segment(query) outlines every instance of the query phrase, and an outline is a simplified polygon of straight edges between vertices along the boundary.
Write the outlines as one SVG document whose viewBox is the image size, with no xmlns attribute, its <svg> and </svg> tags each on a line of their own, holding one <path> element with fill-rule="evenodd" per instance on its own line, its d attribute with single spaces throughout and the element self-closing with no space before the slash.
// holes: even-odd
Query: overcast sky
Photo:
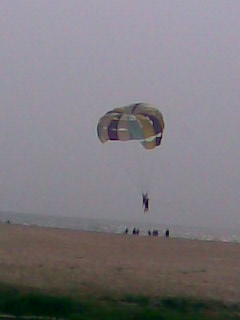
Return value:
<svg viewBox="0 0 240 320">
<path fill-rule="evenodd" d="M 83 217 L 155 222 L 159 223 L 203 226 L 232 227 L 240 228 L 240 142 L 240 4 L 239 0 L 179 1 L 124 0 L 80 1 L 26 1 L 2 0 L 0 6 L 0 210 Z M 148 152 L 138 143 L 109 142 L 102 145 L 96 135 L 97 122 L 104 113 L 112 108 L 142 101 L 156 105 L 163 114 L 166 125 L 161 147 Z M 149 191 L 151 211 L 148 215 L 144 215 L 141 205 L 142 186 Z"/>
</svg>

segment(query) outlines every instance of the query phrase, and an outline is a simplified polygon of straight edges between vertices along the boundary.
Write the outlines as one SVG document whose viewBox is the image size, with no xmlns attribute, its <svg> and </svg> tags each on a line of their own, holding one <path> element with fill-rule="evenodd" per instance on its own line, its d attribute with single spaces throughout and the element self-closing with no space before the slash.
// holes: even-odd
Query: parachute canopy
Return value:
<svg viewBox="0 0 240 320">
<path fill-rule="evenodd" d="M 103 116 L 100 119 L 97 126 L 97 131 L 98 137 L 102 143 L 103 143 L 109 140 L 127 141 L 132 140 L 139 140 L 142 145 L 146 149 L 150 150 L 158 146 L 160 146 L 164 128 L 164 122 L 163 117 L 161 113 L 157 108 L 152 105 L 144 103 L 138 103 L 123 107 L 119 107 L 112 110 L 108 112 Z"/>
</svg>

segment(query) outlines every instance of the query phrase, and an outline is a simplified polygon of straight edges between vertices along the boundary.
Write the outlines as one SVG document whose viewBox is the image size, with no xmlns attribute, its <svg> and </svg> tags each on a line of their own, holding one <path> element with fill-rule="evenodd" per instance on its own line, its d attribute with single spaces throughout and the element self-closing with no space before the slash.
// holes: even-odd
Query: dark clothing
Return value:
<svg viewBox="0 0 240 320">
<path fill-rule="evenodd" d="M 146 202 L 147 196 L 148 195 L 142 194 L 142 206 L 144 207 Z"/>
<path fill-rule="evenodd" d="M 149 201 L 148 197 L 145 201 L 145 211 L 148 211 L 149 209 Z"/>
<path fill-rule="evenodd" d="M 143 199 L 141 200 L 143 200 L 143 204 L 142 205 L 144 208 L 144 212 L 147 212 L 149 209 L 149 199 L 148 194 L 142 194 Z"/>
</svg>

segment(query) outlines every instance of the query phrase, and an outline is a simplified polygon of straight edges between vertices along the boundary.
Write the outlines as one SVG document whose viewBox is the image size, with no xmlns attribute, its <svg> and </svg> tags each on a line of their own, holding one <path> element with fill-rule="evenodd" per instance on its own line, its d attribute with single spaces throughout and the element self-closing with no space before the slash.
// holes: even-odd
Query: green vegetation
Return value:
<svg viewBox="0 0 240 320">
<path fill-rule="evenodd" d="M 234 320 L 240 319 L 240 305 L 226 305 L 220 302 L 212 301 L 204 301 L 182 298 L 167 298 L 163 299 L 129 295 L 119 298 L 107 296 L 97 299 L 75 299 L 67 297 L 47 295 L 39 292 L 34 292 L 23 290 L 18 290 L 2 286 L 0 288 L 0 314 L 5 315 L 13 315 L 20 319 L 24 316 L 32 316 L 31 319 L 40 316 L 53 319 L 60 319 L 81 320 L 86 319 L 91 320 L 95 319 L 100 320 L 136 320 L 192 320 Z"/>
</svg>

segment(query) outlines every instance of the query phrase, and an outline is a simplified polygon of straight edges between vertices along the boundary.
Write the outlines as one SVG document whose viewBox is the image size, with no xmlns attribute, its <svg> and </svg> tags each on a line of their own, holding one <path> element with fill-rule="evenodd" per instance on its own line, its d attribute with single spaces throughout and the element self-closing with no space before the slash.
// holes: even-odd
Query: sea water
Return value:
<svg viewBox="0 0 240 320">
<path fill-rule="evenodd" d="M 50 228 L 62 228 L 67 229 L 99 232 L 114 233 L 119 234 L 124 233 L 126 228 L 128 228 L 128 234 L 132 233 L 133 228 L 139 229 L 139 234 L 143 236 L 147 235 L 149 231 L 158 230 L 159 236 L 164 236 L 166 229 L 170 229 L 170 236 L 176 238 L 195 239 L 209 241 L 214 241 L 235 242 L 240 243 L 240 230 L 207 228 L 179 226 L 173 225 L 151 224 L 136 223 L 124 221 L 120 221 L 108 219 L 93 219 L 76 217 L 56 216 L 23 213 L 5 212 L 1 211 L 0 214 L 0 222 L 30 226 L 34 226 Z"/>
</svg>

